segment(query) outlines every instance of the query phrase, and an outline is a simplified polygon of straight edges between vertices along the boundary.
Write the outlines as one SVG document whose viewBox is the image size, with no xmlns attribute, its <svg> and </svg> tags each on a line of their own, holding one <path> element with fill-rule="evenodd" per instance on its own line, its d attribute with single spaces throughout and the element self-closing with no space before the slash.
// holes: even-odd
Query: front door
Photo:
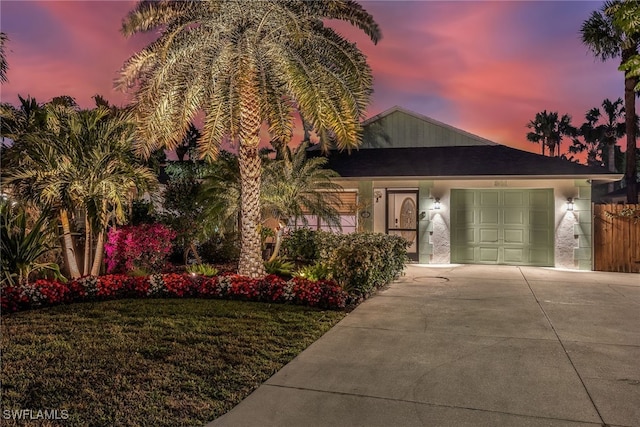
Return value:
<svg viewBox="0 0 640 427">
<path fill-rule="evenodd" d="M 401 236 L 410 242 L 410 244 L 407 249 L 409 259 L 416 261 L 418 260 L 418 218 L 417 214 L 418 200 L 418 190 L 387 190 L 386 207 L 387 216 L 386 225 L 386 230 L 387 234 Z"/>
</svg>

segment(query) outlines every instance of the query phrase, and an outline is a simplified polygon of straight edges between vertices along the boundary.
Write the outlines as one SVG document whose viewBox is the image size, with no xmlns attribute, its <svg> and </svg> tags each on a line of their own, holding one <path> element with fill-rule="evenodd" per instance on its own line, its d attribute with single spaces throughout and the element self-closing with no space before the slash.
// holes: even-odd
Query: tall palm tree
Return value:
<svg viewBox="0 0 640 427">
<path fill-rule="evenodd" d="M 8 39 L 4 32 L 0 32 L 0 83 L 7 82 L 7 76 L 8 64 L 6 58 L 5 48 L 5 44 Z"/>
<path fill-rule="evenodd" d="M 618 0 L 616 1 L 606 1 L 600 9 L 593 12 L 589 18 L 583 22 L 581 29 L 582 41 L 596 57 L 604 61 L 620 57 L 622 65 L 637 55 L 640 44 L 640 27 L 622 27 L 617 16 L 629 7 L 638 8 L 637 2 L 625 2 Z M 636 123 L 635 88 L 638 84 L 638 77 L 629 71 L 625 71 L 624 107 L 625 111 L 625 131 L 627 136 L 626 153 L 626 165 L 625 178 L 627 186 L 627 202 L 632 203 L 638 203 L 636 174 Z"/>
<path fill-rule="evenodd" d="M 4 103 L 0 104 L 0 135 L 3 139 L 8 139 L 16 141 L 28 134 L 46 129 L 46 112 L 43 104 L 38 103 L 36 99 L 29 96 L 22 98 L 19 94 L 18 97 L 21 105 L 17 108 L 9 103 Z"/>
<path fill-rule="evenodd" d="M 261 127 L 269 131 L 271 140 L 290 140 L 295 109 L 316 130 L 324 147 L 333 142 L 340 150 L 356 147 L 361 141 L 361 121 L 371 95 L 372 75 L 365 57 L 358 48 L 323 23 L 330 20 L 342 20 L 360 28 L 376 43 L 380 37 L 380 31 L 372 16 L 352 0 L 304 1 L 239 1 L 210 0 L 206 1 L 141 1 L 125 19 L 122 28 L 125 35 L 155 30 L 160 32 L 158 39 L 128 60 L 123 67 L 117 86 L 123 88 L 137 86 L 134 106 L 139 121 L 140 151 L 147 155 L 156 147 L 173 148 L 182 138 L 190 122 L 200 109 L 206 116 L 198 150 L 202 157 L 215 158 L 223 141 L 228 140 L 238 146 L 241 178 L 241 251 L 239 273 L 255 277 L 264 274 L 259 233 L 260 215 L 260 182 L 261 164 L 259 150 Z"/>
</svg>

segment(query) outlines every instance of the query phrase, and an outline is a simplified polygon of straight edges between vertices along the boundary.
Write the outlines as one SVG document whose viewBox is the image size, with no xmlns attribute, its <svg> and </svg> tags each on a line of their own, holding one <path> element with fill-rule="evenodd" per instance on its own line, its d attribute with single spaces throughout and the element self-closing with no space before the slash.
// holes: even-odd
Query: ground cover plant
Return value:
<svg viewBox="0 0 640 427">
<path fill-rule="evenodd" d="M 18 313 L 3 317 L 1 382 L 3 387 L 2 409 L 34 408 L 68 410 L 69 419 L 63 425 L 76 426 L 128 426 L 133 425 L 176 426 L 202 425 L 225 413 L 342 318 L 346 313 L 339 311 L 324 311 L 300 306 L 206 299 L 126 299 L 122 300 L 63 305 Z M 4 420 L 3 425 L 26 425 Z"/>
</svg>

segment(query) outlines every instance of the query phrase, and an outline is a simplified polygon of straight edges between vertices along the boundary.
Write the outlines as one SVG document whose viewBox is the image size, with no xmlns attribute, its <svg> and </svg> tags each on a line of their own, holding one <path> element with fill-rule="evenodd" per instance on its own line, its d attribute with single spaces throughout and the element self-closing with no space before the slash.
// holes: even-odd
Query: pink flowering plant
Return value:
<svg viewBox="0 0 640 427">
<path fill-rule="evenodd" d="M 108 273 L 121 273 L 138 269 L 149 271 L 160 271 L 164 268 L 172 247 L 172 241 L 176 238 L 176 233 L 165 225 L 159 224 L 143 224 L 134 226 L 127 226 L 109 231 L 107 241 L 105 245 L 105 258 Z"/>
</svg>

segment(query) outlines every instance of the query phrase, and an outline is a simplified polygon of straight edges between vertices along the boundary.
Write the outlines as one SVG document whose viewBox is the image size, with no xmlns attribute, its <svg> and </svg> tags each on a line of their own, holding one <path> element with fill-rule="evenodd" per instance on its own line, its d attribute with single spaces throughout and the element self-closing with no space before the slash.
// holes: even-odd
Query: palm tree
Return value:
<svg viewBox="0 0 640 427">
<path fill-rule="evenodd" d="M 623 117 L 625 113 L 625 109 L 623 105 L 623 100 L 620 98 L 613 102 L 609 99 L 605 99 L 602 104 L 602 109 L 605 115 L 605 122 L 598 126 L 600 136 L 603 150 L 607 149 L 608 170 L 612 172 L 616 172 L 615 157 L 615 150 L 617 141 L 625 135 L 626 125 L 624 121 L 620 121 Z"/>
<path fill-rule="evenodd" d="M 576 137 L 573 140 L 573 144 L 569 148 L 570 153 L 579 153 L 587 151 L 587 164 L 593 166 L 598 166 L 602 165 L 601 156 L 602 147 L 601 138 L 601 133 L 597 123 L 600 119 L 601 115 L 599 108 L 592 108 L 585 114 L 585 121 L 578 130 L 578 136 L 582 136 L 582 141 Z"/>
<path fill-rule="evenodd" d="M 63 251 L 67 267 L 72 278 L 76 278 L 80 276 L 71 229 L 71 219 L 76 201 L 71 190 L 76 172 L 74 165 L 74 153 L 66 129 L 60 125 L 60 118 L 69 112 L 62 106 L 46 105 L 48 127 L 21 135 L 10 148 L 3 149 L 3 184 L 8 187 L 14 196 L 41 209 L 56 215 L 62 229 Z"/>
<path fill-rule="evenodd" d="M 329 159 L 325 157 L 307 158 L 308 142 L 305 141 L 292 152 L 289 147 L 285 147 L 283 158 L 271 161 L 265 164 L 263 174 L 263 185 L 261 193 L 261 199 L 264 218 L 274 218 L 278 224 L 290 224 L 292 220 L 300 220 L 307 225 L 306 213 L 319 217 L 323 222 L 333 226 L 340 227 L 340 221 L 339 214 L 335 207 L 340 203 L 336 193 L 343 188 L 332 180 L 340 176 L 334 171 L 324 167 Z M 276 244 L 270 262 L 278 256 L 283 228 L 279 227 L 276 231 Z"/>
<path fill-rule="evenodd" d="M 571 117 L 565 113 L 560 119 L 558 112 L 548 112 L 545 110 L 536 114 L 535 119 L 530 121 L 526 126 L 534 131 L 527 133 L 527 139 L 532 142 L 539 143 L 542 145 L 542 155 L 545 155 L 545 147 L 549 147 L 550 156 L 554 156 L 557 147 L 557 156 L 560 156 L 560 144 L 564 136 L 575 136 L 577 131 L 571 124 Z"/>
<path fill-rule="evenodd" d="M 43 104 L 38 103 L 36 99 L 29 96 L 25 99 L 18 95 L 20 106 L 17 108 L 8 103 L 4 103 L 0 104 L 0 135 L 3 139 L 8 139 L 16 141 L 28 134 L 46 129 L 46 112 Z"/>
<path fill-rule="evenodd" d="M 91 110 L 83 110 L 72 116 L 69 126 L 72 132 L 73 147 L 78 150 L 76 170 L 81 179 L 76 180 L 73 189 L 83 208 L 85 220 L 85 253 L 84 274 L 99 275 L 104 251 L 105 233 L 110 220 L 117 225 L 125 222 L 125 206 L 131 204 L 134 196 L 152 188 L 158 180 L 149 168 L 142 165 L 133 155 L 133 144 L 134 128 L 132 116 L 128 111 L 115 110 L 104 107 L 98 107 Z M 93 261 L 89 270 L 90 247 L 94 234 L 96 239 Z"/>
<path fill-rule="evenodd" d="M 376 43 L 381 34 L 372 16 L 353 0 L 305 1 L 301 0 L 260 2 L 210 0 L 206 1 L 141 1 L 122 23 L 125 35 L 156 30 L 160 32 L 160 37 L 125 63 L 117 87 L 128 88 L 137 84 L 134 107 L 139 121 L 140 152 L 147 155 L 156 147 L 172 148 L 181 140 L 193 117 L 202 109 L 206 115 L 199 147 L 200 157 L 215 158 L 223 141 L 230 141 L 238 146 L 241 178 L 241 251 L 239 273 L 255 277 L 264 274 L 259 233 L 261 160 L 259 150 L 261 128 L 268 130 L 271 140 L 288 141 L 291 137 L 295 110 L 314 127 L 325 149 L 332 143 L 341 149 L 355 148 L 361 141 L 361 121 L 371 95 L 372 75 L 364 55 L 334 30 L 324 25 L 325 20 L 342 20 L 360 28 Z"/>
<path fill-rule="evenodd" d="M 8 66 L 6 58 L 5 49 L 5 44 L 8 39 L 4 32 L 0 32 L 0 83 L 7 82 L 7 74 Z"/>
<path fill-rule="evenodd" d="M 339 214 L 335 207 L 341 204 L 337 194 L 343 188 L 333 181 L 339 176 L 335 171 L 325 168 L 327 157 L 307 158 L 308 142 L 305 141 L 293 151 L 284 146 L 280 158 L 270 159 L 263 151 L 262 158 L 261 191 L 260 195 L 261 207 L 261 223 L 273 218 L 277 224 L 287 225 L 296 219 L 307 225 L 306 214 L 316 216 L 328 225 L 340 227 Z M 239 220 L 241 199 L 240 192 L 241 181 L 237 157 L 227 152 L 223 152 L 219 159 L 211 165 L 211 172 L 205 178 L 200 199 L 206 207 L 204 214 L 227 231 L 235 231 Z M 276 247 L 270 259 L 274 259 L 277 255 L 283 228 L 279 226 L 276 232 Z"/>
<path fill-rule="evenodd" d="M 581 29 L 582 41 L 594 55 L 603 61 L 620 57 L 621 64 L 624 64 L 637 55 L 640 43 L 640 27 L 634 26 L 629 27 L 621 26 L 619 16 L 628 8 L 634 9 L 638 7 L 637 2 L 624 2 L 618 1 L 606 1 L 600 10 L 594 11 L 589 18 L 582 25 Z M 626 167 L 625 178 L 627 186 L 627 202 L 632 203 L 638 203 L 636 173 L 636 125 L 635 88 L 638 84 L 638 77 L 629 71 L 625 71 L 625 93 L 624 97 L 625 119 L 625 131 L 627 136 L 626 153 Z"/>
<path fill-rule="evenodd" d="M 242 246 L 238 271 L 242 274 L 255 277 L 264 274 L 260 246 L 260 176 L 261 166 L 259 150 L 261 128 L 265 125 L 273 140 L 290 140 L 295 110 L 317 131 L 325 148 L 332 143 L 342 150 L 356 147 L 361 141 L 361 121 L 371 95 L 372 75 L 365 57 L 356 46 L 325 25 L 324 21 L 335 19 L 346 21 L 362 30 L 376 43 L 381 34 L 373 18 L 353 0 L 309 1 L 304 0 L 256 2 L 208 0 L 204 1 L 177 1 L 141 2 L 125 19 L 122 30 L 126 35 L 153 30 L 160 30 L 159 38 L 125 63 L 117 87 L 126 88 L 138 84 L 134 106 L 139 121 L 140 151 L 147 156 L 154 147 L 173 148 L 182 138 L 191 120 L 199 110 L 204 110 L 205 118 L 199 149 L 200 157 L 215 158 L 222 142 L 228 140 L 238 146 L 241 179 L 242 217 L 241 232 Z"/>
</svg>

